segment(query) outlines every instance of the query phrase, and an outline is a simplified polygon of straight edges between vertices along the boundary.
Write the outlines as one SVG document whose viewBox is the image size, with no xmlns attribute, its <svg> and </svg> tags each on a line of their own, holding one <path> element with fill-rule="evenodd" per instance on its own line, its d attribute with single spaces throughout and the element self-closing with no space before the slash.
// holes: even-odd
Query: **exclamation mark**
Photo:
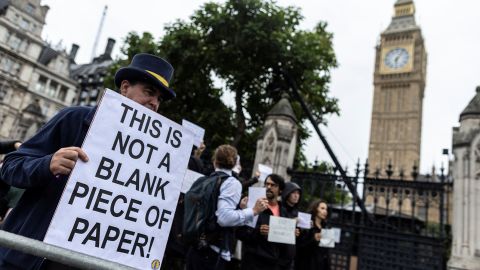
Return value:
<svg viewBox="0 0 480 270">
<path fill-rule="evenodd" d="M 153 237 L 152 236 L 150 243 L 147 255 L 146 257 L 149 258 L 151 249 L 155 238 Z"/>
</svg>

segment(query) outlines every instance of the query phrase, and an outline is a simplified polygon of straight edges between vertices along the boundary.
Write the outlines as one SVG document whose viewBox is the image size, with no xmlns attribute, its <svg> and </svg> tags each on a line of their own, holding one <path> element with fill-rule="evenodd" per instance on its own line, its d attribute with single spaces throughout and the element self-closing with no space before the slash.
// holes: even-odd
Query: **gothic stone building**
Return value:
<svg viewBox="0 0 480 270">
<path fill-rule="evenodd" d="M 41 33 L 45 23 L 45 18 L 49 8 L 41 5 L 40 0 L 18 0 L 12 1 L 0 0 L 0 135 L 0 139 L 11 138 L 24 140 L 34 134 L 36 130 L 61 109 L 71 104 L 75 96 L 76 83 L 69 76 L 69 62 L 68 55 L 63 51 L 59 51 L 52 48 L 41 39 Z"/>
<path fill-rule="evenodd" d="M 401 170 L 408 171 L 415 165 L 419 166 L 420 157 L 422 115 L 422 105 L 424 94 L 426 71 L 427 55 L 421 30 L 415 23 L 415 7 L 412 0 L 398 0 L 395 4 L 395 13 L 389 26 L 381 35 L 380 43 L 376 47 L 374 78 L 374 93 L 368 158 L 372 174 L 377 170 L 383 173 L 389 163 L 393 165 L 393 169 L 397 173 Z"/>
<path fill-rule="evenodd" d="M 460 115 L 460 126 L 453 128 L 453 138 L 452 149 L 454 157 L 451 168 L 454 180 L 453 199 L 453 206 L 452 243 L 451 258 L 449 262 L 449 269 L 463 269 L 467 270 L 480 269 L 480 159 L 480 87 L 477 87 L 476 94 Z"/>
<path fill-rule="evenodd" d="M 258 169 L 258 164 L 266 165 L 272 168 L 273 172 L 282 176 L 288 181 L 290 178 L 287 172 L 287 168 L 292 168 L 295 155 L 297 139 L 297 134 L 298 130 L 297 125 L 297 121 L 294 112 L 288 99 L 288 95 L 283 95 L 281 100 L 273 106 L 273 108 L 267 113 L 267 117 L 262 131 L 257 141 L 256 151 L 254 165 L 254 172 Z"/>
</svg>

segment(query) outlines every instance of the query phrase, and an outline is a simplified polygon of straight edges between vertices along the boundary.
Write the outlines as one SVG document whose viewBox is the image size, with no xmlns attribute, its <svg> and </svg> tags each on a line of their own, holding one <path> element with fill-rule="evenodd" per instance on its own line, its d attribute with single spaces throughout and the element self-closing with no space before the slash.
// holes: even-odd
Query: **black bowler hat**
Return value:
<svg viewBox="0 0 480 270">
<path fill-rule="evenodd" d="M 163 99 L 168 100 L 174 98 L 176 95 L 174 91 L 169 88 L 169 83 L 172 77 L 174 69 L 167 61 L 159 57 L 150 54 L 142 53 L 134 56 L 130 65 L 119 69 L 115 75 L 115 85 L 119 88 L 123 80 L 146 82 L 161 90 Z"/>
</svg>

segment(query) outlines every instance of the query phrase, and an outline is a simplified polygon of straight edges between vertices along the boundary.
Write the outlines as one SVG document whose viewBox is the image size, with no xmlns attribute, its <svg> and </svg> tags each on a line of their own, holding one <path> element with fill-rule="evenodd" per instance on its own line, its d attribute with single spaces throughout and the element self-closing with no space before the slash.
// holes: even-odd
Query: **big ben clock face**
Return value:
<svg viewBox="0 0 480 270">
<path fill-rule="evenodd" d="M 384 64 L 390 68 L 394 69 L 398 69 L 403 67 L 408 63 L 410 56 L 408 52 L 405 48 L 394 48 L 387 52 L 384 59 Z"/>
<path fill-rule="evenodd" d="M 390 46 L 386 46 L 382 48 L 381 54 L 380 73 L 383 74 L 399 73 L 410 72 L 413 70 L 413 44 L 402 44 L 404 45 Z"/>
</svg>

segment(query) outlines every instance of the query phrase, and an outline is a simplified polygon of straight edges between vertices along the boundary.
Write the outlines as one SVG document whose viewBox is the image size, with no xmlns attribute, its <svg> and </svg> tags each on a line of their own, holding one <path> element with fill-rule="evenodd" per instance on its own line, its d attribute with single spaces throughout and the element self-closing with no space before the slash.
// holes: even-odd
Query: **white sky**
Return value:
<svg viewBox="0 0 480 270">
<path fill-rule="evenodd" d="M 330 93 L 338 99 L 342 115 L 329 117 L 329 127 L 321 127 L 341 163 L 351 170 L 358 157 L 364 162 L 368 153 L 368 148 L 373 89 L 374 47 L 381 33 L 388 25 L 393 14 L 394 0 L 278 0 L 280 6 L 295 5 L 302 8 L 302 13 L 305 17 L 301 27 L 310 30 L 320 20 L 329 22 L 328 30 L 334 33 L 334 47 L 339 64 L 338 68 L 333 70 Z M 447 159 L 441 154 L 443 148 L 451 148 L 452 127 L 458 125 L 458 117 L 475 93 L 475 87 L 480 84 L 480 32 L 478 28 L 480 24 L 480 0 L 415 0 L 417 24 L 422 28 L 428 54 L 427 79 L 424 102 L 421 157 L 421 172 L 428 172 L 433 164 L 438 168 Z M 42 3 L 50 6 L 42 36 L 56 45 L 61 40 L 68 50 L 73 42 L 81 46 L 76 59 L 77 63 L 87 63 L 90 59 L 93 45 L 104 6 L 108 4 L 108 11 L 97 50 L 97 55 L 104 51 L 107 37 L 117 39 L 114 54 L 118 54 L 118 50 L 126 34 L 132 30 L 139 32 L 147 31 L 160 38 L 163 32 L 163 26 L 179 18 L 186 19 L 206 1 L 196 0 L 163 1 L 145 0 L 85 0 L 81 1 L 43 0 Z M 313 134 L 312 138 L 307 141 L 306 153 L 311 162 L 317 157 L 321 160 L 330 160 L 317 135 Z"/>
</svg>

